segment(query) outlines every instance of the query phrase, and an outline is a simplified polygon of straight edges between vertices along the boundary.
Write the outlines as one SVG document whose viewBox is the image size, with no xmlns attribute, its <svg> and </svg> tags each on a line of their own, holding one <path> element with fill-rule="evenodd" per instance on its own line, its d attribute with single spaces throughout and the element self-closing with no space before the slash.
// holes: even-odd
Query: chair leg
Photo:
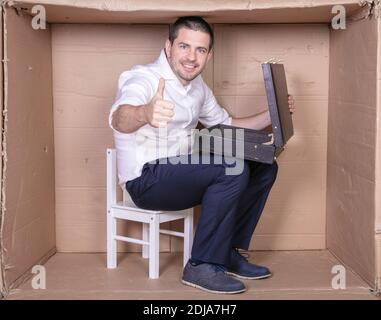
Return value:
<svg viewBox="0 0 381 320">
<path fill-rule="evenodd" d="M 193 241 L 193 208 L 191 208 L 190 210 L 189 208 L 189 213 L 184 219 L 184 249 L 183 264 L 185 268 L 185 266 L 190 258 L 191 258 L 191 253 Z"/>
<path fill-rule="evenodd" d="M 117 264 L 117 243 L 114 237 L 115 237 L 116 233 L 116 218 L 112 216 L 112 211 L 108 209 L 107 214 L 107 268 L 116 268 Z"/>
<path fill-rule="evenodd" d="M 149 242 L 149 224 L 145 223 L 143 223 L 142 230 L 142 240 L 145 241 Z M 142 257 L 145 258 L 149 258 L 149 245 L 143 245 L 142 248 Z"/>
<path fill-rule="evenodd" d="M 159 216 L 155 215 L 152 215 L 150 219 L 149 230 L 149 278 L 154 279 L 160 278 L 159 277 L 159 252 L 160 244 L 159 239 L 160 233 L 159 231 L 160 227 L 160 223 Z"/>
</svg>

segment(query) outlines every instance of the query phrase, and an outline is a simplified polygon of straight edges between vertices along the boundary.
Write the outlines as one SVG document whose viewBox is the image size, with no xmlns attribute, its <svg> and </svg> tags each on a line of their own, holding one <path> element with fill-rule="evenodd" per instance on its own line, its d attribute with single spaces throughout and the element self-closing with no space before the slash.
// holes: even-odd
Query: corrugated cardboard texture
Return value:
<svg viewBox="0 0 381 320">
<path fill-rule="evenodd" d="M 376 281 L 378 290 L 381 291 L 381 19 L 378 19 L 378 50 L 377 54 L 378 58 L 377 73 L 377 119 L 376 127 L 377 131 L 376 150 L 376 177 L 375 175 L 376 183 L 375 195 L 376 218 L 375 226 L 376 232 L 376 277 L 377 277 Z"/>
<path fill-rule="evenodd" d="M 345 31 L 331 31 L 329 96 L 328 155 L 327 205 L 327 244 L 329 249 L 341 260 L 356 271 L 369 283 L 373 286 L 375 274 L 375 158 L 377 91 L 377 19 L 348 23 Z"/>
<path fill-rule="evenodd" d="M 4 101 L 3 90 L 4 86 L 3 79 L 3 61 L 0 65 L 0 83 L 1 87 L 0 94 L 0 109 L 1 113 L 0 128 L 1 132 L 0 137 L 0 149 L 1 153 L 0 160 L 0 202 L 2 205 L 2 196 L 3 184 L 2 180 L 3 174 L 3 149 L 2 145 L 3 141 L 3 119 Z M 2 220 L 3 211 L 1 207 L 0 212 L 0 299 L 2 294 L 2 293 L 6 291 L 4 282 L 5 280 L 3 257 L 4 252 L 3 249 L 2 235 L 3 225 L 3 218 Z M 4 60 L 3 51 L 3 32 L 1 32 L 0 37 L 0 53 L 2 61 Z M 3 31 L 3 8 L 4 7 L 0 6 L 0 27 Z"/>
<path fill-rule="evenodd" d="M 4 217 L 3 241 L 5 252 L 5 279 L 8 286 L 13 282 L 55 247 L 55 228 L 54 169 L 52 91 L 51 62 L 51 47 L 50 30 L 32 30 L 30 16 L 18 17 L 13 9 L 8 9 L 6 14 L 8 69 L 8 106 L 7 110 L 8 118 L 6 135 L 7 141 L 5 152 L 7 157 L 7 166 L 4 178 L 5 196 L 4 200 L 6 209 Z"/>
<path fill-rule="evenodd" d="M 358 5 L 359 1 L 355 0 L 270 0 L 258 0 L 251 2 L 244 0 L 210 0 L 206 1 L 202 0 L 195 0 L 191 2 L 186 1 L 166 0 L 131 0 L 127 2 L 123 0 L 61 0 L 14 0 L 9 3 L 16 4 L 35 4 L 37 3 L 45 5 L 49 4 L 67 6 L 78 8 L 89 8 L 106 11 L 124 11 L 128 12 L 139 11 L 152 11 L 160 9 L 169 11 L 186 10 L 191 12 L 195 10 L 211 11 L 226 10 L 234 11 L 235 10 L 244 10 L 249 11 L 255 9 L 288 8 L 293 8 L 316 7 L 337 4 L 354 4 Z"/>
<path fill-rule="evenodd" d="M 359 0 L 348 0 L 344 1 L 338 0 L 257 0 L 253 1 L 241 0 L 207 0 L 182 1 L 174 0 L 148 0 L 143 1 L 137 0 L 115 0 L 111 1 L 107 0 L 44 0 L 40 1 L 32 0 L 25 1 L 12 1 L 12 3 L 28 10 L 36 3 L 42 3 L 48 12 L 47 21 L 57 23 L 167 23 L 175 20 L 177 16 L 188 15 L 201 15 L 213 23 L 292 23 L 315 22 L 330 22 L 332 15 L 331 10 L 333 5 L 338 4 L 345 5 L 348 16 L 359 7 Z"/>
</svg>

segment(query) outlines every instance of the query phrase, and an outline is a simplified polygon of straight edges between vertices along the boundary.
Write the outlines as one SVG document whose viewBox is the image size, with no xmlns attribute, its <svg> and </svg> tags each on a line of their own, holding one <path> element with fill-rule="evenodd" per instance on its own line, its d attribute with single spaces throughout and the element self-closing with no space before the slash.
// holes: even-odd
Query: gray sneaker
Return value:
<svg viewBox="0 0 381 320">
<path fill-rule="evenodd" d="M 246 291 L 245 285 L 240 281 L 236 279 L 232 278 L 225 274 L 225 268 L 221 266 L 216 265 L 207 263 L 197 264 L 199 265 L 192 265 L 189 260 L 183 271 L 182 282 L 187 285 L 212 293 L 225 294 L 231 294 L 240 293 Z"/>
</svg>

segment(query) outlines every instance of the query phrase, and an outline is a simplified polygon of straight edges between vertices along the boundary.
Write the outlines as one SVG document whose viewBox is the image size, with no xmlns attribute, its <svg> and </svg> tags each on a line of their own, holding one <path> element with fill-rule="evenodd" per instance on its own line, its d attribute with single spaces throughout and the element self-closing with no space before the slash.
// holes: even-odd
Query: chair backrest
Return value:
<svg viewBox="0 0 381 320">
<path fill-rule="evenodd" d="M 116 186 L 117 173 L 116 162 L 116 150 L 114 149 L 108 148 L 106 152 L 107 160 L 107 208 L 110 208 L 111 205 L 117 203 Z"/>
<path fill-rule="evenodd" d="M 107 204 L 108 208 L 113 204 L 117 203 L 117 186 L 120 186 L 117 182 L 118 177 L 117 170 L 117 156 L 116 149 L 108 148 L 107 151 Z M 125 188 L 121 188 L 123 193 L 123 203 L 129 204 L 133 203 L 130 196 Z"/>
</svg>

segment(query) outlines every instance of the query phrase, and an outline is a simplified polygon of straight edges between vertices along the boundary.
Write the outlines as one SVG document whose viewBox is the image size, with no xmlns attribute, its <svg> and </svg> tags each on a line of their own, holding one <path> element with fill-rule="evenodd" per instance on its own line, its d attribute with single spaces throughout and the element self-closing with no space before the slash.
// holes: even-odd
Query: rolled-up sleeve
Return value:
<svg viewBox="0 0 381 320">
<path fill-rule="evenodd" d="M 109 115 L 109 127 L 116 131 L 116 130 L 112 125 L 112 121 L 113 113 L 117 110 L 119 106 L 128 104 L 129 105 L 137 106 L 146 104 L 150 101 L 152 94 L 152 89 L 150 84 L 148 80 L 143 77 L 135 75 L 128 71 L 121 74 L 119 78 L 117 91 L 115 101 L 111 108 Z"/>
<path fill-rule="evenodd" d="M 232 118 L 225 109 L 220 106 L 217 101 L 210 88 L 205 85 L 205 98 L 204 103 L 200 110 L 199 121 L 207 128 L 218 124 L 222 124 L 231 125 Z"/>
</svg>

